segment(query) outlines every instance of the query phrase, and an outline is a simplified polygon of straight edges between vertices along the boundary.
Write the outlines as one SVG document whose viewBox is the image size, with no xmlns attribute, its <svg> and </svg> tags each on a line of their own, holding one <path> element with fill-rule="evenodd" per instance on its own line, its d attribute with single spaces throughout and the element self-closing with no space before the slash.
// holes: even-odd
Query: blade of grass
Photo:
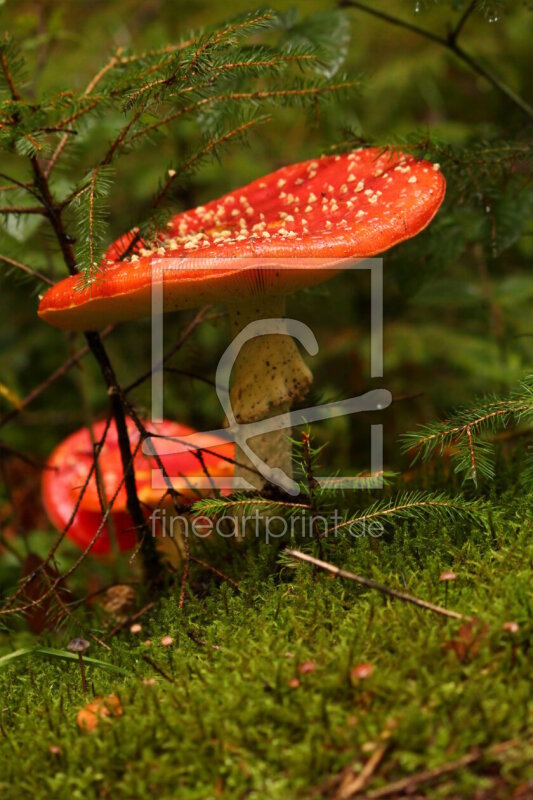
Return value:
<svg viewBox="0 0 533 800">
<path fill-rule="evenodd" d="M 6 655 L 0 658 L 0 668 L 6 665 L 13 660 L 29 655 L 40 655 L 58 659 L 78 662 L 78 655 L 61 649 L 37 646 L 33 648 L 22 648 Z M 126 670 L 109 663 L 93 657 L 83 657 L 84 664 L 91 666 L 99 667 L 108 671 L 123 675 L 129 674 Z"/>
</svg>

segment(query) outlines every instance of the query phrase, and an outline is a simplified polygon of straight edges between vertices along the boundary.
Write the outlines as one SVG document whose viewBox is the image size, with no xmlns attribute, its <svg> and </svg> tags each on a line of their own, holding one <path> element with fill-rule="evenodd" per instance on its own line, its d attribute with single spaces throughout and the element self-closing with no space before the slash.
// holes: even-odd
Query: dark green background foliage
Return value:
<svg viewBox="0 0 533 800">
<path fill-rule="evenodd" d="M 311 157 L 348 138 L 348 131 L 376 144 L 425 143 L 431 137 L 430 154 L 440 160 L 449 185 L 446 203 L 428 231 L 386 256 L 385 341 L 385 383 L 395 393 L 421 395 L 394 407 L 385 416 L 388 464 L 400 467 L 396 435 L 484 392 L 509 390 L 527 370 L 533 348 L 528 318 L 533 287 L 527 268 L 532 248 L 527 116 L 438 45 L 351 9 L 324 24 L 325 3 L 308 3 L 284 12 L 283 21 L 295 48 L 305 48 L 309 31 L 302 20 L 315 9 L 320 15 L 309 28 L 315 38 L 333 29 L 329 63 L 339 74 L 361 81 L 360 92 L 330 103 L 318 114 L 269 104 L 218 110 L 218 116 L 270 114 L 271 122 L 248 133 L 248 148 L 238 142 L 227 147 L 219 160 L 207 160 L 175 190 L 173 209 L 189 208 L 293 160 Z M 141 52 L 177 41 L 198 26 L 224 21 L 223 9 L 209 3 L 6 3 L 0 12 L 27 60 L 28 93 L 46 97 L 68 88 L 81 92 L 118 46 Z M 317 396 L 351 396 L 368 387 L 368 285 L 363 276 L 347 274 L 314 294 L 296 297 L 290 308 L 314 325 L 321 351 L 313 364 Z M 190 118 L 163 129 L 158 136 L 139 138 L 129 152 L 115 162 L 109 193 L 105 242 L 146 218 L 148 205 L 169 168 L 181 164 L 202 146 L 203 127 Z M 36 322 L 35 283 L 21 285 L 2 268 L 1 316 L 11 324 L 2 326 L 1 381 L 22 397 L 68 353 L 68 339 Z M 476 10 L 462 32 L 469 50 L 496 70 L 518 93 L 528 97 L 530 13 L 523 3 L 510 3 L 495 23 Z M 33 406 L 21 425 L 4 432 L 18 446 L 30 441 L 43 452 L 85 418 L 75 380 L 70 376 Z M 58 194 L 65 197 L 103 156 L 125 119 L 119 105 L 111 103 L 80 127 L 52 176 Z M 66 272 L 44 220 L 29 216 L 23 220 L 2 218 L 2 251 L 59 278 Z M 221 415 L 209 389 L 173 379 L 167 399 L 168 415 L 202 426 L 217 424 Z M 365 469 L 367 420 L 345 419 L 322 429 L 331 444 L 324 456 L 337 466 L 349 464 Z M 109 344 L 122 383 L 132 381 L 149 359 L 149 326 L 143 323 L 121 327 Z M 221 329 L 203 329 L 180 361 L 201 374 L 211 374 L 228 335 Z M 404 18 L 442 33 L 459 17 L 458 3 L 421 4 L 418 15 L 408 3 L 396 4 Z M 106 402 L 100 381 L 86 363 L 87 387 L 93 408 L 102 409 Z M 11 153 L 2 158 L 2 169 L 17 178 L 27 178 L 27 166 Z M 168 318 L 168 341 L 184 320 Z M 140 404 L 150 401 L 147 385 L 136 395 Z M 249 10 L 245 3 L 231 3 L 230 14 Z M 281 85 L 290 81 L 282 74 L 270 80 Z"/>
<path fill-rule="evenodd" d="M 42 201 L 22 188 L 35 177 L 31 160 L 45 172 L 66 128 L 66 145 L 50 172 L 50 190 L 60 204 L 69 245 L 86 282 L 96 276 L 99 256 L 109 242 L 137 224 L 147 238 L 169 215 L 214 198 L 286 163 L 366 144 L 403 147 L 439 163 L 449 186 L 444 204 L 428 230 L 384 256 L 384 379 L 369 380 L 369 283 L 364 273 L 348 273 L 290 300 L 289 313 L 309 324 L 319 340 L 311 402 L 341 399 L 383 385 L 396 399 L 386 412 L 341 418 L 313 426 L 313 453 L 298 452 L 303 472 L 368 471 L 369 424 L 383 422 L 388 491 L 338 499 L 314 494 L 309 480 L 301 484 L 304 501 L 352 519 L 369 512 L 389 521 L 382 540 L 324 540 L 320 553 L 328 560 L 390 585 L 483 619 L 490 629 L 462 659 L 449 644 L 459 626 L 311 572 L 307 564 L 289 568 L 277 545 L 207 543 L 197 555 L 240 581 L 240 592 L 195 563 L 184 609 L 179 609 L 179 578 L 142 622 L 163 675 L 143 660 L 144 647 L 126 633 L 112 639 L 112 653 L 94 645 L 94 656 L 127 669 L 127 678 L 91 669 L 94 691 L 119 693 L 126 713 L 91 738 L 77 733 L 74 719 L 84 700 L 72 666 L 31 656 L 0 667 L 0 796 L 141 797 L 156 791 L 162 797 L 211 797 L 290 798 L 308 792 L 351 763 L 360 769 L 392 717 L 396 725 L 376 784 L 448 762 L 480 746 L 486 755 L 476 768 L 442 783 L 431 797 L 506 797 L 530 778 L 531 713 L 527 661 L 531 654 L 531 493 L 533 470 L 529 453 L 532 405 L 533 324 L 531 133 L 531 3 L 508 0 L 343 3 L 342 9 L 325 0 L 276 4 L 276 12 L 256 11 L 244 0 L 217 3 L 162 0 L 0 0 L 1 57 L 10 70 L 0 81 L 0 468 L 0 588 L 6 597 L 14 590 L 28 552 L 44 558 L 55 537 L 39 509 L 38 470 L 9 448 L 40 462 L 64 436 L 108 410 L 108 396 L 98 366 L 89 354 L 6 425 L 4 416 L 85 343 L 81 336 L 60 333 L 37 320 L 40 274 L 57 281 L 68 272 L 48 218 L 8 211 Z M 205 430 L 221 425 L 221 412 L 210 384 L 170 372 L 165 379 L 165 415 Z M 125 387 L 150 367 L 150 322 L 119 325 L 105 342 L 120 383 Z M 224 317 L 200 325 L 171 363 L 178 370 L 211 378 L 230 333 Z M 69 581 L 79 625 L 104 636 L 109 622 L 76 601 L 105 582 L 139 576 L 125 558 L 110 566 L 87 559 Z M 4 652 L 36 643 L 22 616 L 0 616 L 0 647 Z M 54 606 L 40 643 L 62 648 L 79 630 L 70 617 Z M 507 738 L 517 742 L 502 769 L 485 750 Z M 167 315 L 165 344 L 174 342 L 191 315 Z M 150 414 L 150 384 L 145 382 L 129 396 L 140 413 Z M 354 664 L 369 661 L 376 670 L 364 686 L 348 676 Z M 120 62 L 100 76 L 88 111 L 87 87 L 118 52 Z M 448 595 L 437 577 L 445 568 L 459 575 Z M 76 554 L 68 545 L 60 550 L 57 567 L 67 570 Z M 217 499 L 203 504 L 203 513 L 220 514 L 225 506 Z M 313 660 L 316 672 L 302 677 L 297 664 Z M 515 639 L 500 627 L 511 620 L 520 623 Z M 162 634 L 174 635 L 174 649 L 159 647 Z M 408 512 L 388 515 L 389 509 L 408 504 Z M 195 43 L 176 52 L 172 45 L 192 39 Z M 421 460 L 410 464 L 422 437 Z M 137 607 L 149 600 L 138 586 Z M 298 542 L 317 556 L 315 544 Z M 155 674 L 156 686 L 140 683 Z"/>
</svg>

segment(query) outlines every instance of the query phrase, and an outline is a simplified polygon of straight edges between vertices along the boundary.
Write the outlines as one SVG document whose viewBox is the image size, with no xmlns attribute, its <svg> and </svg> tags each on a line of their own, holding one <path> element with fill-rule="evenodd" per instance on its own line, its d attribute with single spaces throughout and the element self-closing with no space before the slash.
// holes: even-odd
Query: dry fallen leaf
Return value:
<svg viewBox="0 0 533 800">
<path fill-rule="evenodd" d="M 53 629 L 63 615 L 53 596 L 45 596 L 51 581 L 60 579 L 59 573 L 50 563 L 43 567 L 44 563 L 42 559 L 34 553 L 29 553 L 23 561 L 22 575 L 25 579 L 34 574 L 33 579 L 26 585 L 24 597 L 26 601 L 35 601 L 44 595 L 46 599 L 29 608 L 26 614 L 26 623 L 33 633 L 41 633 L 44 629 Z M 60 599 L 65 600 L 70 599 L 69 593 L 62 581 L 58 585 L 57 592 Z"/>
<path fill-rule="evenodd" d="M 40 471 L 33 466 L 18 459 L 8 458 L 3 460 L 4 468 L 4 479 L 9 489 L 9 501 L 6 508 L 2 510 L 7 519 L 3 522 L 4 532 L 8 534 L 8 538 L 20 538 L 21 534 L 30 532 L 34 530 L 47 530 L 49 525 L 41 500 L 41 478 Z"/>
<path fill-rule="evenodd" d="M 443 645 L 443 649 L 453 650 L 456 654 L 458 659 L 462 662 L 467 658 L 473 658 L 478 654 L 482 644 L 487 635 L 489 628 L 486 623 L 481 623 L 478 619 L 474 618 L 462 624 L 458 631 L 457 636 L 447 642 Z"/>
<path fill-rule="evenodd" d="M 112 717 L 119 717 L 123 715 L 123 709 L 119 697 L 116 695 L 112 694 L 105 697 L 97 697 L 78 712 L 77 719 L 77 724 L 80 730 L 87 731 L 95 730 L 98 726 L 101 719 Z"/>
</svg>

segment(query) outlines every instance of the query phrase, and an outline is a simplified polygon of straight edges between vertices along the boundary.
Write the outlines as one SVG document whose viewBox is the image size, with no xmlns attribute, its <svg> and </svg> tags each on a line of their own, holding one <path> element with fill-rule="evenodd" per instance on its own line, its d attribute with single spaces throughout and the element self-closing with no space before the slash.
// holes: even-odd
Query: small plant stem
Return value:
<svg viewBox="0 0 533 800">
<path fill-rule="evenodd" d="M 84 662 L 83 661 L 83 657 L 82 653 L 78 653 L 78 657 L 80 668 L 82 687 L 84 694 L 87 694 L 88 690 L 86 678 Z"/>
</svg>

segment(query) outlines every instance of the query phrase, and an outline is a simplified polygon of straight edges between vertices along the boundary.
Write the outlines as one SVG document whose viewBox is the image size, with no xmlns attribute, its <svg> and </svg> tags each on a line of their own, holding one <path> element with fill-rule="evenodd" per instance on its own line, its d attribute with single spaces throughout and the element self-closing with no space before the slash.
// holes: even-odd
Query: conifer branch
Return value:
<svg viewBox="0 0 533 800">
<path fill-rule="evenodd" d="M 178 177 L 188 172 L 196 165 L 207 156 L 231 140 L 241 136 L 257 125 L 263 124 L 267 121 L 267 117 L 261 117 L 247 121 L 215 138 L 210 139 L 206 145 L 184 162 L 175 170 L 171 170 L 164 185 L 155 197 L 152 203 L 152 207 L 156 209 L 164 202 L 170 191 L 172 186 Z"/>
<path fill-rule="evenodd" d="M 352 529 L 357 526 L 375 520 L 392 516 L 402 519 L 412 520 L 421 519 L 423 515 L 429 513 L 444 522 L 454 518 L 474 518 L 478 509 L 477 504 L 466 500 L 459 496 L 451 498 L 442 493 L 421 492 L 420 491 L 402 493 L 390 500 L 378 501 L 368 507 L 363 513 L 345 520 L 334 528 L 335 532 L 343 530 L 347 528 Z"/>
<path fill-rule="evenodd" d="M 241 102 L 283 99 L 294 99 L 319 96 L 357 87 L 361 84 L 357 81 L 346 81 L 341 83 L 315 87 L 290 89 L 264 90 L 252 92 L 233 92 L 206 97 L 192 104 L 185 106 L 147 126 L 132 136 L 130 141 L 134 141 L 166 125 L 187 114 L 192 113 L 208 105 L 232 101 Z"/>
<path fill-rule="evenodd" d="M 404 451 L 413 454 L 413 464 L 420 460 L 427 461 L 438 453 L 442 456 L 445 452 L 450 455 L 456 466 L 456 470 L 477 484 L 479 476 L 492 479 L 494 473 L 492 464 L 494 447 L 491 442 L 482 437 L 506 428 L 513 422 L 517 424 L 523 422 L 530 425 L 533 423 L 533 376 L 528 376 L 508 398 L 502 399 L 491 397 L 482 398 L 471 407 L 459 409 L 446 420 L 420 426 L 417 431 L 403 435 Z"/>
<path fill-rule="evenodd" d="M 249 497 L 237 495 L 229 498 L 217 497 L 202 498 L 195 503 L 193 508 L 194 512 L 208 517 L 214 519 L 232 512 L 251 511 L 258 508 L 262 509 L 262 512 L 267 513 L 271 515 L 284 512 L 298 512 L 309 509 L 309 504 L 295 502 L 276 500 L 270 500 L 257 497 Z"/>
<path fill-rule="evenodd" d="M 121 392 L 112 366 L 107 353 L 99 335 L 93 332 L 86 332 L 85 337 L 90 349 L 97 361 L 106 384 L 110 398 L 110 404 L 115 421 L 123 469 L 123 477 L 127 498 L 127 507 L 137 529 L 149 582 L 154 583 L 159 579 L 159 558 L 147 526 L 137 493 L 134 465 L 132 459 L 124 405 L 121 400 Z M 71 275 L 76 275 L 78 271 L 71 238 L 67 233 L 62 216 L 62 209 L 52 193 L 48 178 L 36 154 L 30 154 L 29 159 L 32 169 L 36 188 L 46 209 L 49 220 L 56 237 L 66 266 Z M 1 63 L 14 99 L 20 99 L 6 61 L 4 57 Z"/>
<path fill-rule="evenodd" d="M 342 8 L 352 7 L 378 18 L 395 26 L 403 28 L 433 42 L 450 51 L 473 71 L 482 77 L 495 88 L 503 94 L 526 115 L 533 120 L 533 107 L 521 97 L 499 77 L 489 69 L 478 62 L 457 43 L 457 36 L 452 34 L 447 37 L 443 37 L 419 26 L 392 15 L 387 12 L 373 8 L 357 0 L 338 0 L 338 4 Z"/>
</svg>

